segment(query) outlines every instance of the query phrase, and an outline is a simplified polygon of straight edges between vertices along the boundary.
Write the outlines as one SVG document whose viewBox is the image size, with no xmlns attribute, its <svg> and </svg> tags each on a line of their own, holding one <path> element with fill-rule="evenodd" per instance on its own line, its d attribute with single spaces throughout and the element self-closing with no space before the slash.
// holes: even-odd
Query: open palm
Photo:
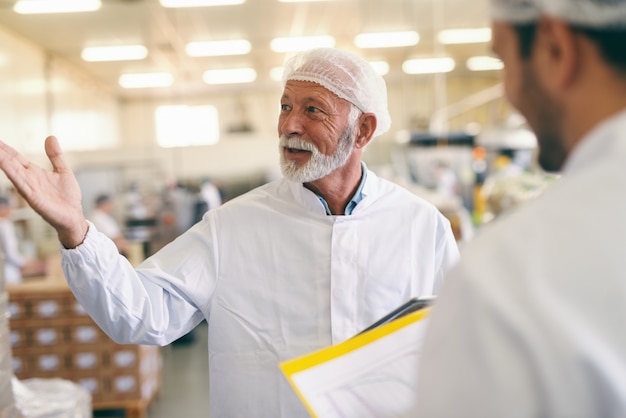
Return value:
<svg viewBox="0 0 626 418">
<path fill-rule="evenodd" d="M 79 244 L 84 236 L 87 228 L 82 209 L 81 198 L 81 190 L 73 173 L 66 162 L 57 139 L 53 136 L 48 136 L 45 142 L 45 152 L 52 165 L 52 170 L 46 170 L 30 162 L 14 149 L 0 141 L 0 166 L 20 194 L 36 212 L 40 214 L 46 221 L 56 229 L 62 243 L 67 247 L 73 247 Z"/>
</svg>

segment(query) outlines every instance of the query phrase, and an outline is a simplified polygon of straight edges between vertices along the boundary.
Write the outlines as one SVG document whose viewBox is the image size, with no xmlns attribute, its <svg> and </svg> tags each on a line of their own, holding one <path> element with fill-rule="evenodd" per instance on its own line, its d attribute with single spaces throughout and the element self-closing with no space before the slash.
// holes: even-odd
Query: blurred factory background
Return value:
<svg viewBox="0 0 626 418">
<path fill-rule="evenodd" d="M 83 187 L 86 211 L 91 211 L 94 198 L 103 192 L 119 197 L 115 215 L 129 228 L 133 227 L 123 199 L 130 192 L 139 193 L 149 225 L 158 225 L 160 216 L 179 205 L 171 194 L 197 193 L 204 179 L 213 179 L 227 200 L 278 175 L 276 132 L 281 65 L 289 54 L 308 45 L 328 45 L 352 51 L 371 61 L 384 76 L 388 87 L 392 129 L 370 145 L 365 154 L 366 163 L 379 174 L 407 184 L 450 207 L 448 196 L 452 189 L 475 220 L 483 221 L 481 202 L 476 209 L 475 186 L 482 184 L 496 157 L 506 154 L 524 171 L 531 167 L 534 138 L 503 98 L 500 62 L 491 55 L 486 1 L 436 0 L 336 0 L 318 1 L 240 0 L 200 2 L 205 6 L 188 7 L 192 1 L 156 0 L 110 0 L 77 2 L 88 11 L 47 13 L 28 9 L 29 3 L 1 0 L 0 5 L 0 91 L 3 120 L 0 124 L 0 138 L 44 165 L 43 140 L 49 133 L 58 136 Z M 27 233 L 40 243 L 47 227 L 34 220 Z M 15 216 L 29 217 L 27 208 Z M 39 2 L 50 7 L 55 1 Z"/>
<path fill-rule="evenodd" d="M 540 171 L 534 163 L 535 138 L 504 98 L 501 62 L 491 53 L 487 0 L 202 0 L 195 3 L 191 0 L 81 0 L 72 2 L 84 11 L 52 10 L 57 1 L 0 0 L 0 138 L 41 165 L 48 166 L 42 145 L 47 135 L 57 135 L 81 184 L 85 213 L 92 213 L 97 196 L 108 195 L 114 200 L 114 215 L 139 261 L 189 227 L 205 210 L 279 176 L 277 135 L 281 66 L 290 53 L 312 46 L 332 46 L 354 52 L 371 62 L 387 82 L 392 130 L 370 143 L 363 156 L 369 168 L 435 203 L 451 221 L 460 244 L 471 239 L 476 229 L 508 209 L 535 197 L 555 178 Z M 13 219 L 19 233 L 21 249 L 28 257 L 46 259 L 57 252 L 58 243 L 52 230 L 15 195 Z M 0 175 L 0 194 L 12 195 L 10 183 Z"/>
</svg>

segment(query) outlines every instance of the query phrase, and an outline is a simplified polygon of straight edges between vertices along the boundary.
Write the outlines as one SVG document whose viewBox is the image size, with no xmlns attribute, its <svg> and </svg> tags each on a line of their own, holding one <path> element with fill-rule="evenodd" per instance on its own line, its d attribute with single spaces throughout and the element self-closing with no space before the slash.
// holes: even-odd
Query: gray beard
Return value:
<svg viewBox="0 0 626 418">
<path fill-rule="evenodd" d="M 354 127 L 349 126 L 343 133 L 339 140 L 338 147 L 334 154 L 329 156 L 322 154 L 315 145 L 302 139 L 301 137 L 288 137 L 283 134 L 280 138 L 279 146 L 280 154 L 280 163 L 282 174 L 288 179 L 297 182 L 305 183 L 314 181 L 323 178 L 338 168 L 342 167 L 347 161 L 354 149 L 355 140 L 354 133 Z M 302 166 L 298 166 L 296 162 L 292 161 L 286 159 L 283 151 L 283 147 L 306 150 L 312 153 L 311 158 Z"/>
</svg>

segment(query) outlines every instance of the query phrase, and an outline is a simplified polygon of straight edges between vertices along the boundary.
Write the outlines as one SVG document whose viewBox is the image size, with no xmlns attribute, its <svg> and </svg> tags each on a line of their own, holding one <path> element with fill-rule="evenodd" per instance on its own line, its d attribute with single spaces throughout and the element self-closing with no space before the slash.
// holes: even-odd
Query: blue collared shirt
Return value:
<svg viewBox="0 0 626 418">
<path fill-rule="evenodd" d="M 362 177 L 358 188 L 355 193 L 351 199 L 348 203 L 345 210 L 344 215 L 351 215 L 353 211 L 358 204 L 363 198 L 363 190 L 367 177 L 367 168 L 364 162 L 361 162 L 362 172 Z M 327 203 L 323 197 L 319 195 L 316 195 L 324 207 L 327 215 L 332 215 Z"/>
</svg>

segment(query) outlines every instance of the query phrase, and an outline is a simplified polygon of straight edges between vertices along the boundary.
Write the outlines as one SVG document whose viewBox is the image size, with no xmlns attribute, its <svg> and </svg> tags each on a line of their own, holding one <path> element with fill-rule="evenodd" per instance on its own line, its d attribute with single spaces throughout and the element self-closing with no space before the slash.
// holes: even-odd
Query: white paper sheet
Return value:
<svg viewBox="0 0 626 418">
<path fill-rule="evenodd" d="M 323 418 L 383 418 L 400 417 L 410 411 L 414 404 L 420 348 L 427 323 L 426 317 L 429 309 L 423 309 L 342 343 L 281 364 L 281 368 L 294 388 L 313 416 Z"/>
</svg>

